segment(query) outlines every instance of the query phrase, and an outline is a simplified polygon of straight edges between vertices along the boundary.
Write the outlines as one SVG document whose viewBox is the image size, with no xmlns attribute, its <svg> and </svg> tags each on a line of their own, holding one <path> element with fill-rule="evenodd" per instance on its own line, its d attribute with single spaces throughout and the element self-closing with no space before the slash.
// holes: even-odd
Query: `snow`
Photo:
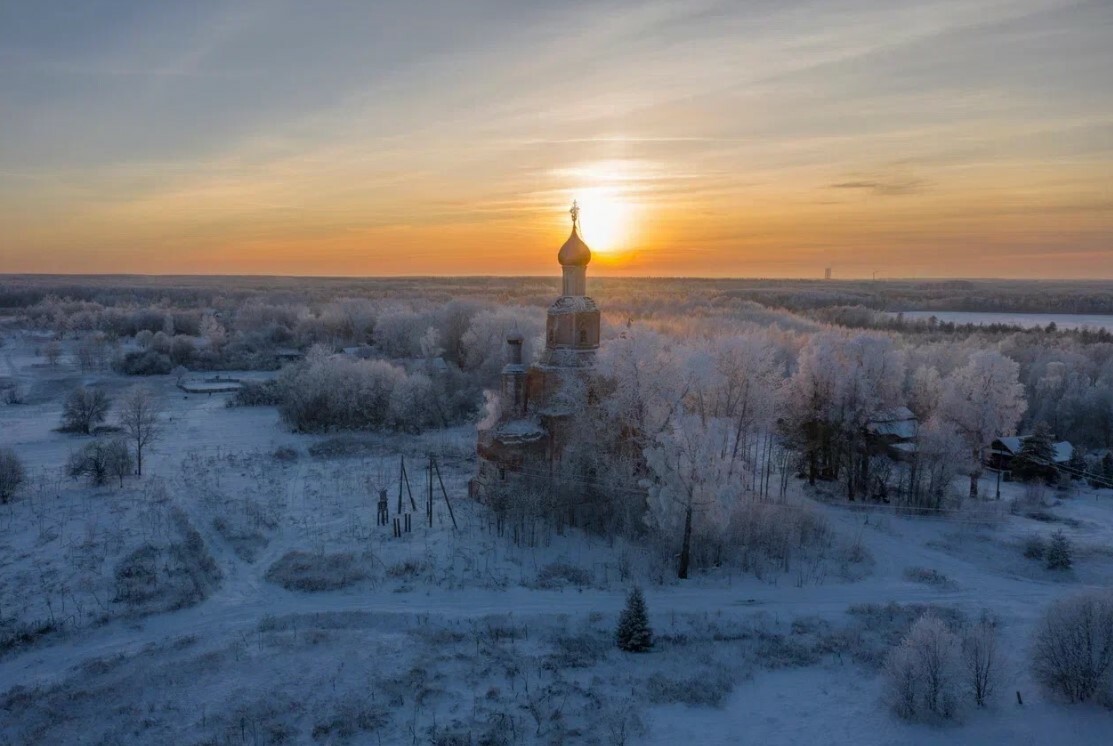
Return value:
<svg viewBox="0 0 1113 746">
<path fill-rule="evenodd" d="M 1030 328 L 1042 328 L 1053 322 L 1059 329 L 1104 329 L 1113 331 L 1113 316 L 1106 315 L 1021 313 L 944 311 L 903 311 L 904 318 L 911 320 L 925 320 L 933 316 L 941 322 L 960 324 L 976 324 L 981 325 L 1002 324 Z"/>
<path fill-rule="evenodd" d="M 855 582 L 832 573 L 808 578 L 771 569 L 760 578 L 724 568 L 678 584 L 641 547 L 567 530 L 523 545 L 500 533 L 487 509 L 463 497 L 474 468 L 474 429 L 463 427 L 416 436 L 367 436 L 364 452 L 337 458 L 310 458 L 308 451 L 331 438 L 287 433 L 271 408 L 225 408 L 226 396 L 184 397 L 169 375 L 142 379 L 165 398 L 168 428 L 148 454 L 144 477 L 119 488 L 94 489 L 57 477 L 58 467 L 85 439 L 56 432 L 63 396 L 78 383 L 101 386 L 115 398 L 136 381 L 105 372 L 83 375 L 66 363 L 51 369 L 34 357 L 32 340 L 13 340 L 0 351 L 0 374 L 27 388 L 27 405 L 0 406 L 0 445 L 14 448 L 34 476 L 32 493 L 0 509 L 0 618 L 36 619 L 51 612 L 74 617 L 61 631 L 0 656 L 0 740 L 15 742 L 261 742 L 286 727 L 290 743 L 328 732 L 329 723 L 365 705 L 364 722 L 389 717 L 381 733 L 358 732 L 352 742 L 412 742 L 410 723 L 425 741 L 430 729 L 513 713 L 520 741 L 609 742 L 626 707 L 636 708 L 645 730 L 632 729 L 627 743 L 900 744 L 1107 744 L 1113 731 L 1111 711 L 1059 703 L 1043 697 L 1023 663 L 1033 626 L 1048 602 L 1083 590 L 1108 587 L 1113 571 L 1113 492 L 1078 487 L 1076 493 L 1047 493 L 1049 522 L 1008 510 L 1024 488 L 1006 482 L 1001 502 L 970 503 L 958 514 L 912 518 L 888 508 L 811 504 L 796 485 L 793 496 L 824 515 L 841 538 L 860 542 L 873 558 L 868 575 Z M 849 606 L 892 602 L 951 606 L 972 617 L 987 608 L 998 614 L 1015 664 L 1001 697 L 986 711 L 969 711 L 957 725 L 930 727 L 899 722 L 882 706 L 877 671 L 837 655 L 769 670 L 739 641 L 667 642 L 667 636 L 744 625 L 782 631 L 795 620 L 814 617 L 838 630 L 853 624 Z M 112 601 L 115 563 L 142 543 L 165 541 L 170 506 L 183 509 L 224 576 L 210 596 L 179 610 L 139 615 Z M 319 593 L 294 593 L 266 580 L 267 569 L 294 550 L 369 556 L 374 580 Z M 651 622 L 662 642 L 653 653 L 633 657 L 615 652 L 608 639 L 631 581 L 644 585 Z M 734 684 L 720 707 L 648 701 L 647 678 L 696 676 L 721 671 Z M 376 491 L 387 488 L 392 518 L 397 508 L 397 474 L 404 455 L 416 503 L 413 531 L 397 539 L 374 521 Z M 1063 575 L 1022 557 L 1020 544 L 1028 535 L 1062 529 L 1075 545 L 1076 567 Z M 527 706 L 551 686 L 570 697 L 560 721 L 581 735 L 560 734 L 551 720 L 535 725 Z M 426 456 L 435 453 L 460 529 L 454 531 L 436 481 L 433 528 L 425 523 Z M 557 640 L 570 635 L 603 645 L 574 666 L 545 668 Z M 247 560 L 213 522 L 217 519 L 257 532 L 262 548 Z M 588 580 L 558 588 L 539 587 L 542 570 L 559 562 L 581 570 Z M 909 580 L 907 568 L 931 568 L 953 581 L 941 588 Z M 273 458 L 280 446 L 298 452 L 293 462 Z"/>
</svg>

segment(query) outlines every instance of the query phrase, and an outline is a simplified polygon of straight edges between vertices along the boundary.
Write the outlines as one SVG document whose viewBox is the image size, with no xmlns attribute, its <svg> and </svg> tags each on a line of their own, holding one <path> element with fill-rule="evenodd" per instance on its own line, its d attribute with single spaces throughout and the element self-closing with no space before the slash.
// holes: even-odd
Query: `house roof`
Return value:
<svg viewBox="0 0 1113 746">
<path fill-rule="evenodd" d="M 999 438 L 995 440 L 992 446 L 993 450 L 1012 456 L 1019 454 L 1024 441 L 1032 436 L 1024 435 L 1022 436 L 1012 436 Z M 1074 446 L 1068 441 L 1060 441 L 1052 444 L 1053 458 L 1054 463 L 1065 463 L 1070 461 L 1073 456 Z"/>
<path fill-rule="evenodd" d="M 918 420 L 913 412 L 906 407 L 902 406 L 880 411 L 873 415 L 866 425 L 866 431 L 873 435 L 908 440 L 913 439 L 916 435 L 918 427 Z"/>
</svg>

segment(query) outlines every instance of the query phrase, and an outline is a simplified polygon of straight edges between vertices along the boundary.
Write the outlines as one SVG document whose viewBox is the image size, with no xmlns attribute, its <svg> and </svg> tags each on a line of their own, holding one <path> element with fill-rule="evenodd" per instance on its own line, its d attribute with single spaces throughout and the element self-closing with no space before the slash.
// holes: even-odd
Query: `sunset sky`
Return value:
<svg viewBox="0 0 1113 746">
<path fill-rule="evenodd" d="M 1040 0 L 561 2 L 530 0 L 135 2 L 0 0 L 0 273 L 48 272 L 346 275 L 552 274 L 573 197 L 581 200 L 585 238 L 598 251 L 593 274 L 818 277 L 831 265 L 836 277 L 1113 277 L 1113 1 Z"/>
</svg>

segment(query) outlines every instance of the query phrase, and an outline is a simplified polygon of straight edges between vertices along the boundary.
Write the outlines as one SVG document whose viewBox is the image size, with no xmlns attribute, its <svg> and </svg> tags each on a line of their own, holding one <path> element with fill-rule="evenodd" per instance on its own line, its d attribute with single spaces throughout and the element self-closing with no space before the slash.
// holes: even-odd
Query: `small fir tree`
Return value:
<svg viewBox="0 0 1113 746">
<path fill-rule="evenodd" d="M 645 652 L 651 649 L 653 645 L 653 638 L 652 631 L 649 625 L 646 606 L 643 594 L 640 588 L 634 587 L 628 595 L 626 605 L 620 617 L 616 632 L 616 641 L 619 648 L 628 652 Z"/>
<path fill-rule="evenodd" d="M 1046 568 L 1053 570 L 1068 570 L 1072 565 L 1072 553 L 1070 543 L 1067 537 L 1061 531 L 1057 531 L 1052 534 L 1050 543 L 1046 553 Z"/>
</svg>

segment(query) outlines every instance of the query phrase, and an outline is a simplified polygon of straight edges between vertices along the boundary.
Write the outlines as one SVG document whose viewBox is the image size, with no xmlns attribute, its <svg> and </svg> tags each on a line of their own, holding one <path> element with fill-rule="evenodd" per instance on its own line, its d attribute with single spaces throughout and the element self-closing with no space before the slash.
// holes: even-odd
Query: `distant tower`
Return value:
<svg viewBox="0 0 1113 746">
<path fill-rule="evenodd" d="M 824 279 L 827 280 L 831 280 L 832 272 L 832 268 L 828 267 L 825 270 L 825 275 Z"/>
</svg>

